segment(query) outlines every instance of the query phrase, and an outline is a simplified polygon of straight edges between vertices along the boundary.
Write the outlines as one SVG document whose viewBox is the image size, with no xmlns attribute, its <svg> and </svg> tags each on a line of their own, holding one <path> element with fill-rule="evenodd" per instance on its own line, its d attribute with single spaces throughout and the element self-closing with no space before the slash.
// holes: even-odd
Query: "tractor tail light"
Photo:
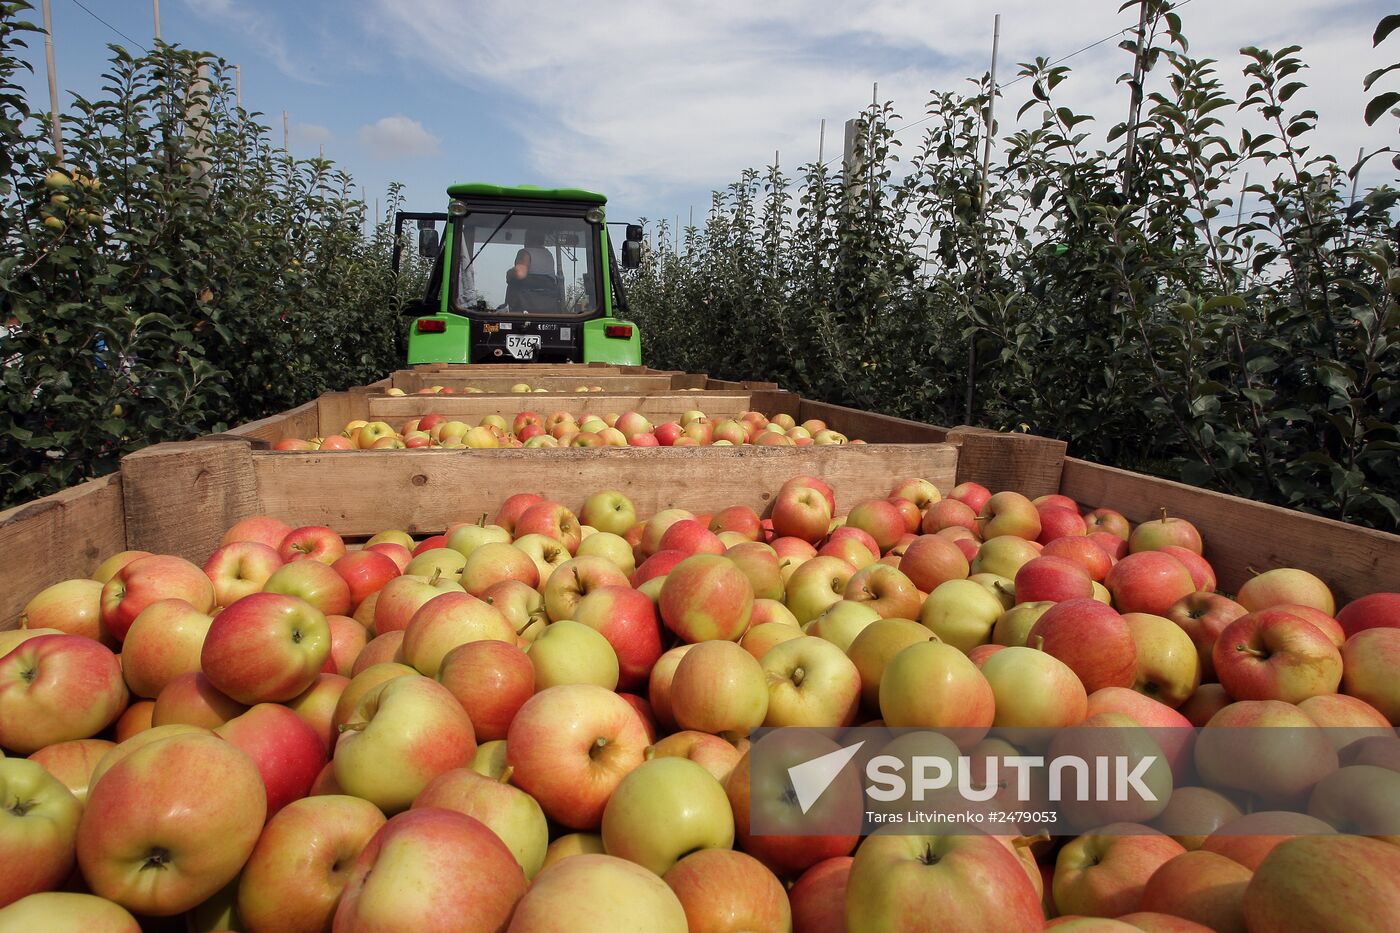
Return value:
<svg viewBox="0 0 1400 933">
<path fill-rule="evenodd" d="M 605 328 L 605 335 L 608 338 L 625 339 L 631 339 L 633 332 L 633 327 L 629 325 L 610 325 Z"/>
<path fill-rule="evenodd" d="M 419 319 L 416 323 L 416 332 L 420 334 L 429 333 L 444 333 L 446 329 L 446 322 L 441 320 L 425 319 Z"/>
</svg>

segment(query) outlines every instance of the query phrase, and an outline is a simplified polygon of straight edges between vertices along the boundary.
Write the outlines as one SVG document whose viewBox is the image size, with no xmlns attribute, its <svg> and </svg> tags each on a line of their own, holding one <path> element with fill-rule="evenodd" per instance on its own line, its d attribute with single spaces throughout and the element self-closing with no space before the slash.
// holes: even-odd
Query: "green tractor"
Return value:
<svg viewBox="0 0 1400 933">
<path fill-rule="evenodd" d="M 432 266 L 424 299 L 409 301 L 408 363 L 600 363 L 641 366 L 640 333 L 636 325 L 626 320 L 627 306 L 619 269 L 636 268 L 640 261 L 642 230 L 638 225 L 614 224 L 627 227 L 619 264 L 610 240 L 603 195 L 582 190 L 463 184 L 448 187 L 448 213 L 399 212 L 395 218 L 393 268 L 398 274 L 404 223 L 417 222 L 419 255 Z"/>
</svg>

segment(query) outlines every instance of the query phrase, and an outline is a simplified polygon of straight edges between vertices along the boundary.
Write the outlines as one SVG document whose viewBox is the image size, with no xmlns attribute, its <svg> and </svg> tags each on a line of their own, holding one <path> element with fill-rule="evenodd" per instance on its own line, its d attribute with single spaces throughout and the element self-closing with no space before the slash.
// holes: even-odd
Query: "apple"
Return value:
<svg viewBox="0 0 1400 933">
<path fill-rule="evenodd" d="M 1062 601 L 1076 598 L 1093 597 L 1093 581 L 1089 573 L 1082 565 L 1069 559 L 1051 556 L 1040 556 L 1027 562 L 1018 569 L 1015 578 L 1015 594 L 1017 602 Z"/>
<path fill-rule="evenodd" d="M 1216 678 L 1213 659 L 1213 650 L 1220 634 L 1229 624 L 1248 612 L 1245 608 L 1222 594 L 1210 592 L 1197 592 L 1183 597 L 1171 606 L 1164 615 L 1178 625 L 1191 639 L 1196 647 L 1200 663 L 1202 681 L 1210 681 Z"/>
<path fill-rule="evenodd" d="M 846 518 L 846 526 L 864 531 L 876 542 L 878 556 L 893 547 L 904 533 L 910 530 L 899 510 L 887 500 L 879 499 L 864 500 L 852 507 Z"/>
<path fill-rule="evenodd" d="M 1046 601 L 1020 603 L 999 615 L 992 628 L 992 644 L 1006 646 L 1026 646 L 1030 632 L 1039 618 L 1055 603 Z"/>
<path fill-rule="evenodd" d="M 1032 541 L 1012 535 L 1002 535 L 988 540 L 983 543 L 970 563 L 971 574 L 990 573 L 1013 579 L 1021 566 L 1040 555 L 1039 545 Z"/>
<path fill-rule="evenodd" d="M 1028 641 L 1067 664 L 1076 674 L 1090 693 L 1109 686 L 1133 686 L 1137 677 L 1137 659 L 1135 643 L 1128 625 L 1114 609 L 1096 600 L 1080 598 L 1057 603 L 1042 614 L 1030 631 Z"/>
<path fill-rule="evenodd" d="M 844 591 L 845 600 L 859 603 L 872 609 L 882 618 L 913 618 L 919 614 L 922 600 L 920 592 L 912 581 L 897 568 L 884 564 L 873 564 L 851 575 Z"/>
<path fill-rule="evenodd" d="M 940 585 L 928 595 L 918 615 L 919 621 L 941 640 L 965 653 L 990 640 L 992 629 L 997 620 L 1006 610 L 1001 600 L 985 587 L 970 580 L 950 580 Z"/>
<path fill-rule="evenodd" d="M 61 742 L 46 746 L 28 756 L 29 760 L 37 762 L 67 787 L 81 804 L 85 802 L 94 769 L 100 759 L 116 745 L 112 742 L 100 739 L 82 739 Z"/>
<path fill-rule="evenodd" d="M 272 815 L 293 801 L 306 796 L 328 757 L 323 737 L 293 710 L 277 704 L 262 703 L 215 729 L 215 733 L 247 754 L 257 767 L 265 786 L 267 814 Z"/>
<path fill-rule="evenodd" d="M 1083 685 L 1067 665 L 1045 652 L 1026 647 L 1008 647 L 988 657 L 981 667 L 981 673 L 994 698 L 994 727 L 998 729 L 1042 729 L 1063 728 L 1078 725 L 1088 715 L 1088 698 Z"/>
<path fill-rule="evenodd" d="M 335 781 L 345 792 L 370 801 L 387 814 L 404 810 L 432 779 L 447 771 L 466 766 L 477 749 L 471 721 L 453 695 L 440 684 L 424 676 L 403 676 L 386 680 L 366 693 L 343 726 L 333 756 Z"/>
<path fill-rule="evenodd" d="M 277 549 L 284 562 L 312 559 L 329 565 L 346 554 L 344 540 L 335 532 L 326 526 L 305 526 L 293 530 L 286 535 Z"/>
<path fill-rule="evenodd" d="M 617 491 L 603 491 L 594 494 L 585 501 L 579 516 L 582 523 L 595 528 L 599 531 L 622 535 L 638 521 L 635 507 L 628 497 Z M 650 432 L 641 430 L 621 431 L 628 438 L 636 434 Z"/>
<path fill-rule="evenodd" d="M 60 886 L 69 875 L 74 864 L 75 842 L 83 805 L 69 788 L 37 761 L 0 757 L 0 849 L 5 852 L 6 870 L 0 878 L 0 908 L 24 897 Z"/>
<path fill-rule="evenodd" d="M 866 839 L 854 857 L 846 884 L 845 922 L 851 930 L 905 930 L 913 918 L 937 918 L 938 925 L 957 930 L 1032 930 L 1044 926 L 1039 896 L 1016 855 L 996 837 L 975 833 L 964 835 L 909 835 L 878 832 Z"/>
<path fill-rule="evenodd" d="M 1191 522 L 1168 515 L 1167 509 L 1162 508 L 1158 519 L 1143 522 L 1134 529 L 1127 538 L 1130 553 L 1163 549 L 1168 546 L 1180 547 L 1199 555 L 1203 554 L 1202 538 L 1199 532 Z"/>
<path fill-rule="evenodd" d="M 1157 551 L 1140 551 L 1126 557 L 1114 564 L 1104 582 L 1112 594 L 1114 606 L 1122 612 L 1143 612 L 1161 616 L 1180 599 L 1196 591 L 1196 586 L 1189 569 L 1175 558 Z"/>
<path fill-rule="evenodd" d="M 767 679 L 769 698 L 764 726 L 842 727 L 854 721 L 860 699 L 860 679 L 854 665 L 839 647 L 820 638 L 805 636 L 776 644 L 766 653 L 760 662 Z"/>
<path fill-rule="evenodd" d="M 215 605 L 228 606 L 244 596 L 261 591 L 268 579 L 284 564 L 276 549 L 265 544 L 249 541 L 236 541 L 224 545 L 213 552 L 203 568 L 214 586 Z"/>
<path fill-rule="evenodd" d="M 1056 859 L 1053 886 L 1054 905 L 1061 913 L 1106 917 L 1117 916 L 1139 910 L 1146 883 L 1160 867 L 1186 851 L 1181 845 L 1169 837 L 1138 824 L 1116 823 L 1076 838 L 1061 849 Z"/>
<path fill-rule="evenodd" d="M 746 506 L 732 506 L 721 510 L 714 515 L 709 524 L 709 530 L 717 534 L 729 531 L 739 533 L 752 542 L 762 540 L 762 524 L 757 512 Z"/>
<path fill-rule="evenodd" d="M 372 550 L 361 550 L 342 557 L 331 565 L 333 570 L 343 578 L 348 585 L 351 605 L 358 606 L 370 595 L 379 591 L 390 581 L 401 574 L 399 565 L 389 556 Z"/>
<path fill-rule="evenodd" d="M 1194 727 L 1204 727 L 1215 714 L 1233 702 L 1227 691 L 1218 682 L 1201 684 L 1191 697 L 1177 709 Z"/>
<path fill-rule="evenodd" d="M 427 677 L 435 677 L 446 654 L 457 646 L 479 640 L 491 640 L 515 643 L 516 631 L 501 612 L 485 601 L 464 593 L 445 593 L 422 604 L 404 631 L 400 651 L 401 659 Z"/>
<path fill-rule="evenodd" d="M 608 640 L 596 630 L 576 621 L 560 620 L 549 625 L 528 647 L 528 656 L 534 671 L 535 690 L 543 690 L 553 686 L 577 684 L 592 684 L 611 691 L 617 687 L 620 671 L 618 659 Z"/>
<path fill-rule="evenodd" d="M 881 618 L 880 614 L 866 602 L 843 600 L 833 604 L 824 612 L 801 628 L 800 633 L 818 637 L 833 644 L 842 651 L 846 651 L 864 628 Z"/>
<path fill-rule="evenodd" d="M 735 839 L 734 817 L 724 790 L 714 776 L 690 759 L 667 756 L 643 762 L 624 776 L 606 803 L 601 826 L 604 845 L 607 853 L 636 863 L 662 876 L 687 854 L 710 848 L 730 849 Z"/>
<path fill-rule="evenodd" d="M 507 760 L 513 769 L 512 782 L 537 800 L 548 817 L 572 829 L 595 830 L 601 823 L 605 804 L 625 775 L 642 763 L 649 740 L 641 718 L 628 702 L 605 688 L 590 684 L 569 684 L 540 690 L 517 711 L 507 733 Z"/>
<path fill-rule="evenodd" d="M 1154 828 L 1171 836 L 1189 851 L 1199 850 L 1217 829 L 1242 815 L 1238 806 L 1225 795 L 1207 788 L 1192 786 L 1179 786 L 1174 789 L 1163 810 L 1151 823 Z"/>
<path fill-rule="evenodd" d="M 378 544 L 385 543 L 396 544 L 411 552 L 416 545 L 411 535 L 401 530 L 387 530 L 376 533 L 366 541 L 366 547 L 371 547 Z"/>
<path fill-rule="evenodd" d="M 138 913 L 154 916 L 172 916 L 199 905 L 234 879 L 252 852 L 264 825 L 266 798 L 262 780 L 253 761 L 236 746 L 212 735 L 179 735 L 146 744 L 115 763 L 93 784 L 77 832 L 77 854 L 84 878 L 94 893 Z M 161 884 L 148 883 L 151 871 L 160 872 Z"/>
<path fill-rule="evenodd" d="M 91 579 L 78 578 L 60 582 L 47 587 L 25 603 L 20 622 L 21 629 L 53 629 L 68 634 L 84 636 L 104 643 L 110 648 L 115 648 L 116 642 L 101 625 L 101 598 L 103 584 Z"/>
<path fill-rule="evenodd" d="M 1366 834 L 1393 845 L 1400 840 L 1397 823 L 1396 802 L 1400 800 L 1400 773 L 1383 766 L 1358 764 L 1343 767 L 1324 778 L 1313 788 L 1308 801 L 1308 814 L 1323 820 L 1344 833 Z"/>
<path fill-rule="evenodd" d="M 342 691 L 332 715 L 332 728 L 338 736 L 341 731 L 341 726 L 350 721 L 362 700 L 380 684 L 398 677 L 416 675 L 417 671 L 407 665 L 393 662 L 381 662 L 369 666 L 351 678 Z"/>
<path fill-rule="evenodd" d="M 1187 633 L 1168 618 L 1144 613 L 1125 613 L 1122 617 L 1133 640 L 1136 656 L 1136 673 L 1133 689 L 1174 708 L 1181 705 L 1194 693 L 1200 682 L 1200 664 L 1196 647 Z"/>
<path fill-rule="evenodd" d="M 786 587 L 786 605 L 800 624 L 807 623 L 844 598 L 845 590 L 856 571 L 852 565 L 838 558 L 825 556 L 811 558 L 799 565 L 788 579 Z"/>
<path fill-rule="evenodd" d="M 694 645 L 682 644 L 663 653 L 651 670 L 648 681 L 648 702 L 657 721 L 667 732 L 676 729 L 677 725 L 671 710 L 670 695 L 674 673 L 681 659 Z"/>
<path fill-rule="evenodd" d="M 140 558 L 152 556 L 152 552 L 141 550 L 124 550 L 108 557 L 100 563 L 91 575 L 91 579 L 104 585 L 126 565 Z"/>
<path fill-rule="evenodd" d="M 392 631 L 370 639 L 357 657 L 349 673 L 352 678 L 372 666 L 401 659 L 401 647 L 404 636 L 404 631 Z"/>
<path fill-rule="evenodd" d="M 792 914 L 787 893 L 780 881 L 760 862 L 747 854 L 726 849 L 708 848 L 685 855 L 662 878 L 676 894 L 685 910 L 691 933 L 713 933 L 737 929 L 770 932 L 792 930 Z"/>
<path fill-rule="evenodd" d="M 1331 640 L 1311 622 L 1290 613 L 1252 613 L 1234 620 L 1220 633 L 1213 650 L 1213 666 L 1220 681 L 1231 696 L 1239 700 L 1281 700 L 1295 704 L 1308 697 L 1336 692 L 1343 676 L 1343 658 Z"/>
<path fill-rule="evenodd" d="M 151 724 L 155 727 L 178 724 L 184 724 L 211 729 L 239 715 L 248 708 L 217 690 L 203 673 L 187 673 L 174 678 L 158 695 L 151 710 Z"/>
<path fill-rule="evenodd" d="M 1243 905 L 1245 892 L 1254 874 L 1249 869 L 1221 855 L 1205 851 L 1191 851 L 1176 856 L 1157 869 L 1147 882 L 1140 900 L 1140 910 L 1168 914 L 1197 922 L 1213 930 L 1245 930 Z"/>
<path fill-rule="evenodd" d="M 986 487 L 974 482 L 965 482 L 957 485 L 950 493 L 950 498 L 965 504 L 980 514 L 992 494 Z"/>
<path fill-rule="evenodd" d="M 738 640 L 749 624 L 754 598 L 753 588 L 745 574 L 731 561 L 721 556 L 702 554 L 686 558 L 670 571 L 661 589 L 659 607 L 662 620 L 668 629 L 687 642 L 694 642 L 710 639 Z"/>
<path fill-rule="evenodd" d="M 1373 736 L 1395 738 L 1395 733 L 1389 721 L 1379 710 L 1362 700 L 1343 694 L 1323 694 L 1307 698 L 1298 703 L 1298 708 L 1308 715 L 1315 723 L 1323 728 L 1339 752 L 1351 744 Z"/>
<path fill-rule="evenodd" d="M 578 557 L 597 557 L 607 560 L 616 568 L 629 577 L 636 571 L 635 556 L 632 547 L 619 535 L 600 531 L 586 537 L 581 541 L 578 551 Z"/>
<path fill-rule="evenodd" d="M 141 927 L 130 913 L 117 904 L 91 894 L 47 891 L 28 895 L 0 909 L 0 929 L 20 931 L 50 928 L 98 933 L 139 933 Z"/>
<path fill-rule="evenodd" d="M 375 601 L 372 630 L 378 636 L 405 630 L 418 609 L 432 599 L 446 592 L 466 592 L 455 579 L 440 575 L 435 579 L 409 575 L 404 575 L 389 581 L 379 592 Z"/>
<path fill-rule="evenodd" d="M 1361 630 L 1348 638 L 1341 652 L 1343 664 L 1342 692 L 1367 702 L 1383 714 L 1393 724 L 1400 724 L 1400 667 L 1400 629 L 1381 627 Z"/>
<path fill-rule="evenodd" d="M 1115 559 L 1085 536 L 1072 536 L 1058 538 L 1046 544 L 1041 553 L 1045 557 L 1055 557 L 1069 560 L 1078 564 L 1086 570 L 1093 581 L 1102 582 L 1106 577 Z"/>
<path fill-rule="evenodd" d="M 967 730 L 958 744 L 970 744 L 980 740 L 995 719 L 995 696 L 988 681 L 967 656 L 954 646 L 934 639 L 904 647 L 887 664 L 880 682 L 879 709 L 886 724 L 891 728 L 960 729 Z"/>
<path fill-rule="evenodd" d="M 683 519 L 672 524 L 661 537 L 659 544 L 659 550 L 677 550 L 689 555 L 701 553 L 714 554 L 723 554 L 726 548 L 717 535 L 698 522 L 692 519 Z"/>
<path fill-rule="evenodd" d="M 933 534 L 952 527 L 961 527 L 973 532 L 977 531 L 977 511 L 957 499 L 949 498 L 932 503 L 924 513 L 920 529 L 926 534 Z"/>
<path fill-rule="evenodd" d="M 1077 510 L 1054 505 L 1036 506 L 1042 526 L 1036 540 L 1042 544 L 1048 544 L 1056 540 L 1067 537 L 1084 537 L 1087 533 L 1087 524 Z"/>
<path fill-rule="evenodd" d="M 201 652 L 201 667 L 214 688 L 245 705 L 288 700 L 304 691 L 326 664 L 330 651 L 330 631 L 324 615 L 305 601 L 295 597 L 266 592 L 248 596 L 219 613 L 209 627 Z"/>
<path fill-rule="evenodd" d="M 756 599 L 781 600 L 785 597 L 785 582 L 779 557 L 770 545 L 758 542 L 745 541 L 728 547 L 724 553 L 725 557 L 733 562 L 749 580 Z"/>
<path fill-rule="evenodd" d="M 546 501 L 533 505 L 521 514 L 514 527 L 514 533 L 517 539 L 526 535 L 539 534 L 562 543 L 571 555 L 575 552 L 581 539 L 580 523 L 575 515 L 563 505 Z"/>
<path fill-rule="evenodd" d="M 687 916 L 675 893 L 655 874 L 632 862 L 614 856 L 586 851 L 555 861 L 539 874 L 519 903 L 511 920 L 509 933 L 555 933 L 560 927 L 561 918 L 567 917 L 567 927 L 576 933 L 613 933 L 624 930 L 645 930 L 649 933 L 688 933 Z"/>
<path fill-rule="evenodd" d="M 457 812 L 480 821 L 506 845 L 527 879 L 533 878 L 543 866 L 549 841 L 548 826 L 543 812 L 532 797 L 507 783 L 510 773 L 508 768 L 499 779 L 493 779 L 466 768 L 446 772 L 434 779 L 415 800 L 412 809 L 441 808 Z"/>
<path fill-rule="evenodd" d="M 321 929 L 329 926 L 353 862 L 385 820 L 383 814 L 369 802 L 343 795 L 312 797 L 292 802 L 269 819 L 238 881 L 237 906 L 243 923 L 251 930 Z"/>
<path fill-rule="evenodd" d="M 769 696 L 765 671 L 750 653 L 735 643 L 726 641 L 708 641 L 698 644 L 680 660 L 673 675 L 670 694 L 671 711 L 678 725 L 683 729 L 742 737 L 763 724 L 768 710 Z"/>
<path fill-rule="evenodd" d="M 787 482 L 780 489 L 773 501 L 772 518 L 775 535 L 782 537 L 790 536 L 814 544 L 824 540 L 834 511 L 833 502 L 821 491 L 803 482 L 798 478 Z"/>
<path fill-rule="evenodd" d="M 413 557 L 417 557 L 431 550 L 441 549 L 447 547 L 447 539 L 446 535 L 435 535 L 424 539 L 413 547 L 411 552 Z"/>
<path fill-rule="evenodd" d="M 1141 727 L 1151 730 L 1151 737 L 1160 747 L 1178 780 L 1188 777 L 1193 749 L 1194 734 L 1190 728 L 1192 724 L 1181 712 L 1145 694 L 1132 689 L 1120 687 L 1107 687 L 1096 691 L 1088 696 L 1087 716 L 1097 716 L 1107 713 L 1116 713 L 1125 716 Z"/>
<path fill-rule="evenodd" d="M 459 929 L 504 930 L 527 888 L 526 877 L 508 847 L 483 822 L 461 813 L 438 807 L 429 807 L 395 815 L 375 832 L 353 863 L 334 916 L 334 928 L 347 931 L 391 928 L 425 930 L 442 928 L 445 916 Z"/>
<path fill-rule="evenodd" d="M 1194 753 L 1195 764 L 1205 787 L 1245 791 L 1267 804 L 1290 804 L 1311 790 L 1324 777 L 1338 769 L 1338 754 L 1327 732 L 1293 704 L 1275 700 L 1239 700 L 1218 711 L 1197 736 Z"/>
<path fill-rule="evenodd" d="M 1338 612 L 1336 617 L 1348 637 L 1367 629 L 1381 627 L 1400 628 L 1400 593 L 1372 593 L 1349 602 Z"/>
<path fill-rule="evenodd" d="M 1121 513 L 1111 509 L 1103 508 L 1097 508 L 1092 510 L 1085 515 L 1086 522 L 1090 535 L 1097 533 L 1110 534 L 1124 542 L 1124 553 L 1127 553 L 1126 544 L 1131 535 L 1131 524 Z"/>
<path fill-rule="evenodd" d="M 23 641 L 0 660 L 0 747 L 26 755 L 53 743 L 93 737 L 117 719 L 126 706 L 128 695 L 117 657 L 103 644 L 81 635 L 46 634 Z"/>
<path fill-rule="evenodd" d="M 540 534 L 529 534 L 516 539 L 513 545 L 526 554 L 535 562 L 541 585 L 545 584 L 557 568 L 572 558 L 570 551 L 563 543 L 556 539 Z"/>
<path fill-rule="evenodd" d="M 1253 871 L 1257 871 L 1266 857 L 1283 842 L 1299 836 L 1330 835 L 1335 833 L 1335 829 L 1324 821 L 1300 812 L 1284 810 L 1259 810 L 1228 821 L 1206 838 L 1201 848 L 1225 856 Z"/>
<path fill-rule="evenodd" d="M 723 785 L 743 754 L 735 745 L 718 736 L 701 732 L 687 730 L 673 733 L 651 746 L 647 752 L 648 758 L 671 757 L 687 758 L 703 767 Z M 747 742 L 741 741 L 742 745 L 747 748 Z"/>
<path fill-rule="evenodd" d="M 932 534 L 925 534 L 917 538 L 908 546 L 899 563 L 899 568 L 920 591 L 930 593 L 941 584 L 950 580 L 966 579 L 970 572 L 969 562 L 963 552 L 951 540 Z"/>
<path fill-rule="evenodd" d="M 291 526 L 271 516 L 255 516 L 239 520 L 225 532 L 220 541 L 220 546 L 240 541 L 245 541 L 263 544 L 275 550 L 279 548 L 282 542 L 293 530 Z"/>
<path fill-rule="evenodd" d="M 1214 569 L 1208 561 L 1199 554 L 1186 548 L 1173 545 L 1168 545 L 1154 550 L 1160 553 L 1170 555 L 1187 567 L 1197 591 L 1209 593 L 1216 590 L 1218 581 Z"/>
<path fill-rule="evenodd" d="M 2 658 L 19 645 L 26 641 L 45 635 L 69 634 L 59 629 L 51 628 L 25 629 L 16 629 L 0 630 L 0 658 Z"/>
<path fill-rule="evenodd" d="M 314 730 L 327 752 L 333 749 L 339 731 L 333 715 L 351 678 L 333 673 L 321 673 L 307 690 L 286 703 L 287 707 L 297 714 L 302 720 Z"/>
<path fill-rule="evenodd" d="M 122 567 L 104 586 L 102 592 L 102 626 L 112 638 L 121 641 L 138 614 L 152 603 L 164 598 L 182 598 L 201 612 L 208 613 L 214 606 L 214 586 L 201 568 L 181 558 L 165 555 L 154 555 L 136 559 Z"/>
<path fill-rule="evenodd" d="M 1019 493 L 1008 491 L 993 494 L 979 511 L 978 520 L 979 533 L 984 540 L 1004 535 L 1011 535 L 1033 541 L 1041 534 L 1041 521 L 1039 512 L 1029 499 Z"/>
<path fill-rule="evenodd" d="M 331 647 L 330 658 L 327 663 L 327 671 L 349 677 L 356 661 L 368 642 L 368 634 L 364 626 L 351 617 L 333 615 L 327 617 L 327 623 L 331 636 Z"/>
<path fill-rule="evenodd" d="M 460 553 L 464 559 L 470 558 L 476 549 L 487 544 L 509 544 L 512 539 L 511 531 L 499 524 L 465 524 L 449 531 L 445 546 Z M 530 497 L 530 504 L 539 501 L 539 497 Z"/>
<path fill-rule="evenodd" d="M 546 610 L 551 620 L 574 619 L 578 603 L 590 593 L 604 587 L 629 587 L 629 580 L 626 574 L 604 558 L 583 556 L 571 559 L 558 566 L 541 588 Z"/>
<path fill-rule="evenodd" d="M 1302 836 L 1279 843 L 1259 865 L 1243 896 L 1244 919 L 1250 931 L 1269 933 L 1288 930 L 1363 930 L 1392 928 L 1400 922 L 1400 890 L 1394 882 L 1400 869 L 1400 850 L 1386 843 L 1359 836 Z"/>
<path fill-rule="evenodd" d="M 350 586 L 342 575 L 330 566 L 319 561 L 303 560 L 286 564 L 273 573 L 264 584 L 262 592 L 294 597 L 305 601 L 324 615 L 344 615 L 350 613 L 355 605 L 352 600 Z"/>
<path fill-rule="evenodd" d="M 1294 604 L 1312 607 L 1332 617 L 1337 613 L 1334 597 L 1324 582 L 1305 570 L 1290 568 L 1278 568 L 1258 575 L 1245 582 L 1237 594 L 1237 601 L 1251 612 L 1279 605 Z"/>
<path fill-rule="evenodd" d="M 138 697 L 155 698 L 168 683 L 179 675 L 200 671 L 202 646 L 213 621 L 213 617 L 198 610 L 182 599 L 172 598 L 154 602 L 139 614 L 128 631 L 122 646 L 121 665 L 128 688 Z"/>
<path fill-rule="evenodd" d="M 534 668 L 530 660 L 520 648 L 503 641 L 484 640 L 466 643 L 450 650 L 444 657 L 437 673 L 437 680 L 450 691 L 470 717 L 478 741 L 502 740 L 515 713 L 534 692 Z"/>
<path fill-rule="evenodd" d="M 810 933 L 847 933 L 845 910 L 847 884 L 853 860 L 852 856 L 838 856 L 818 862 L 803 872 L 787 891 L 793 923 L 793 929 Z"/>
<path fill-rule="evenodd" d="M 459 582 L 461 573 L 465 566 L 466 558 L 458 551 L 442 546 L 424 548 L 420 546 L 404 571 L 405 575 L 432 578 L 440 576 Z"/>
</svg>

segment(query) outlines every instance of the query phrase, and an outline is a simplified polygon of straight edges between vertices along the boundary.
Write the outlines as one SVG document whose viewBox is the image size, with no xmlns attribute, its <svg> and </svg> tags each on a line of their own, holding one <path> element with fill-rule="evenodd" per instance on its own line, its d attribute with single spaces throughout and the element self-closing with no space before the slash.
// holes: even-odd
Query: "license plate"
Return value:
<svg viewBox="0 0 1400 933">
<path fill-rule="evenodd" d="M 541 337 L 537 335 L 513 335 L 507 336 L 507 350 L 512 357 L 519 360 L 529 360 L 534 358 L 541 345 Z"/>
</svg>

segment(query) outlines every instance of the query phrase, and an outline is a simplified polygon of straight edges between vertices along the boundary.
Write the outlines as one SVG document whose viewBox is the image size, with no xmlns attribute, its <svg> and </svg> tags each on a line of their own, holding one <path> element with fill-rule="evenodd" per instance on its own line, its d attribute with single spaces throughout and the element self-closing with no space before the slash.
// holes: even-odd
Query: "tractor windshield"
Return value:
<svg viewBox="0 0 1400 933">
<path fill-rule="evenodd" d="M 596 251 L 591 244 L 596 230 L 583 218 L 533 215 L 514 212 L 482 213 L 473 211 L 460 221 L 460 242 L 456 254 L 457 279 L 453 304 L 458 312 L 481 314 L 560 316 L 588 315 L 598 311 Z"/>
</svg>

